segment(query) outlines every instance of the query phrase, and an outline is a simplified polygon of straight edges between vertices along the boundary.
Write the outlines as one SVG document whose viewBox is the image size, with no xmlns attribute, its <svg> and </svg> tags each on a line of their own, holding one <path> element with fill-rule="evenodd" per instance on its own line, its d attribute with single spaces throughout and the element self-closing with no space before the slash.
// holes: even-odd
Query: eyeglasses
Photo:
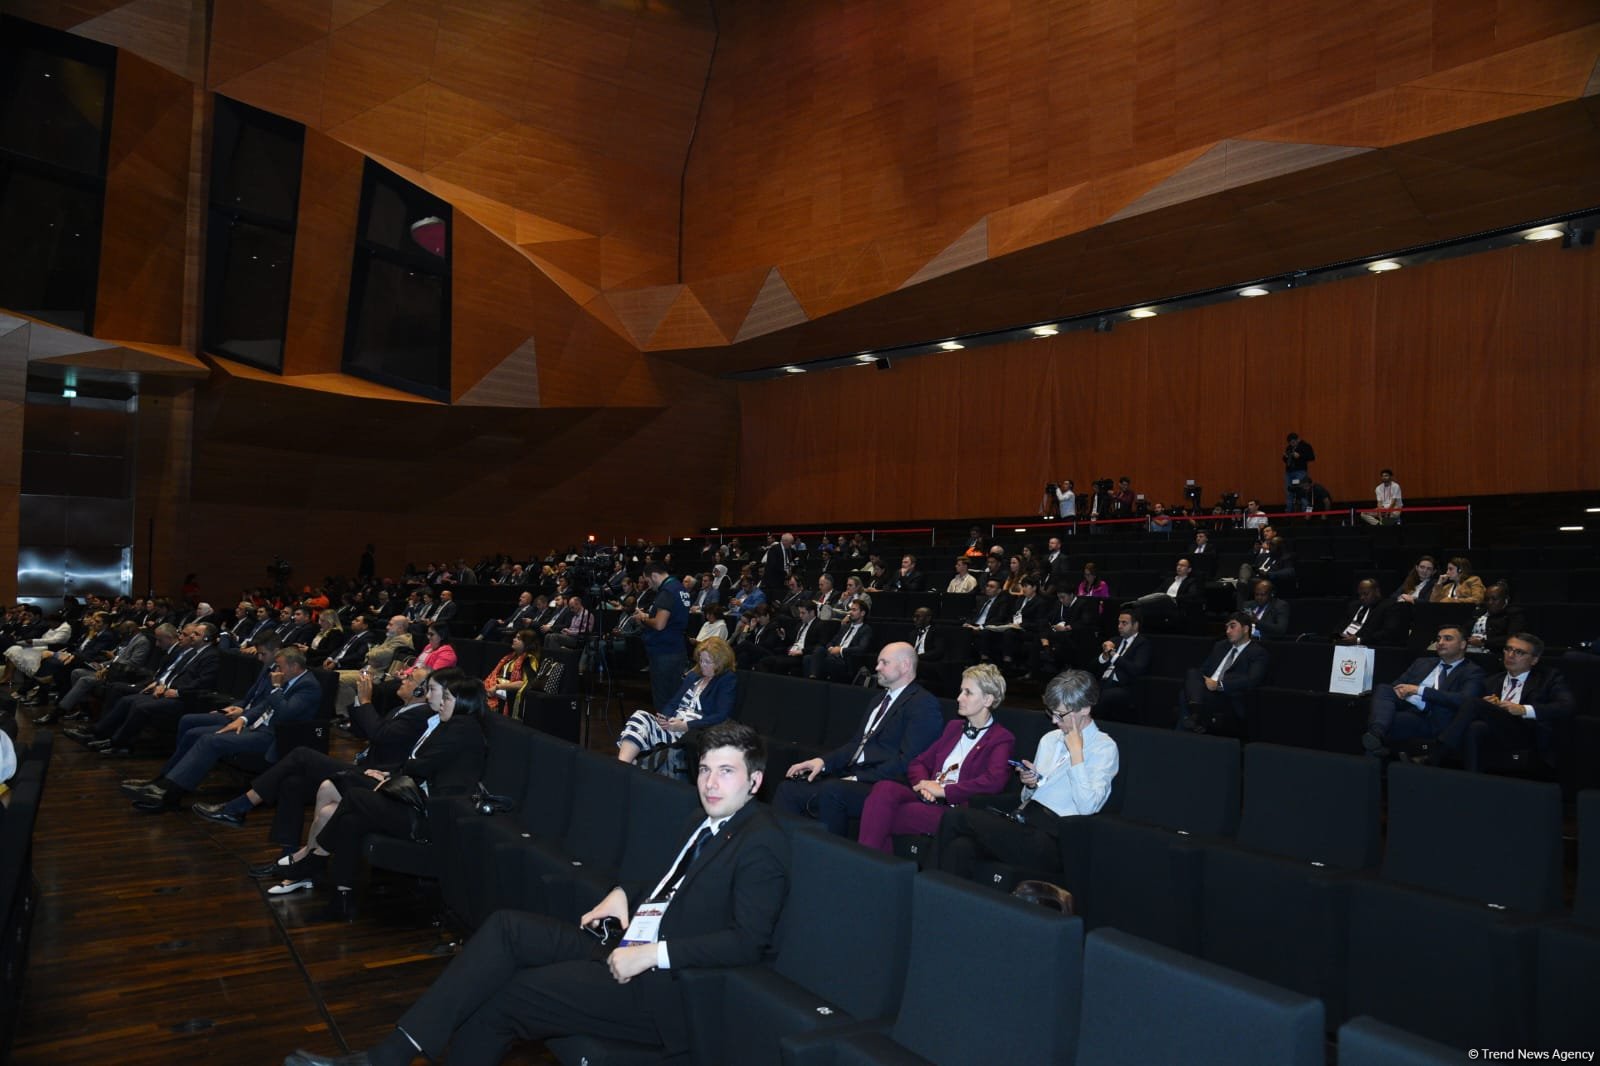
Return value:
<svg viewBox="0 0 1600 1066">
<path fill-rule="evenodd" d="M 1504 648 L 1503 654 L 1507 656 L 1528 657 L 1533 655 L 1532 649 L 1519 648 L 1508 646 Z"/>
</svg>

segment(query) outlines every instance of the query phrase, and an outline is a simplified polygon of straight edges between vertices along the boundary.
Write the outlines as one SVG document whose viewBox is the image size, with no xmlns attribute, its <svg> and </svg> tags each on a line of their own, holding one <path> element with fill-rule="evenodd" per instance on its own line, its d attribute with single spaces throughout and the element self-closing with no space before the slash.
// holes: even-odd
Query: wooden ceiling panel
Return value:
<svg viewBox="0 0 1600 1066">
<path fill-rule="evenodd" d="M 212 7 L 210 43 L 207 65 L 207 85 L 215 89 L 252 70 L 325 40 L 330 28 L 329 0 L 215 0 Z M 277 110 L 272 104 L 261 104 L 269 109 Z"/>
<path fill-rule="evenodd" d="M 380 9 L 333 32 L 330 43 L 329 64 L 325 83 L 322 127 L 330 130 L 425 83 L 430 71 L 438 28 L 435 0 L 392 0 Z M 419 159 L 424 127 L 420 124 L 389 136 L 388 140 L 407 135 L 416 142 Z"/>
<path fill-rule="evenodd" d="M 301 187 L 283 368 L 286 375 L 339 373 L 342 364 L 349 284 L 365 156 L 324 135 L 308 130 L 304 144 Z"/>
</svg>

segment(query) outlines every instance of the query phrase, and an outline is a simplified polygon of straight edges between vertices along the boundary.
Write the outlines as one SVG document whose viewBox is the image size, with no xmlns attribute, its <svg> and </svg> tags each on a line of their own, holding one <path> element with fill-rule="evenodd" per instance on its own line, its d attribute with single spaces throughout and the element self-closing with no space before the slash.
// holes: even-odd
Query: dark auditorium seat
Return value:
<svg viewBox="0 0 1600 1066">
<path fill-rule="evenodd" d="M 514 812 L 457 820 L 444 844 L 448 858 L 442 885 L 446 908 L 456 926 L 467 932 L 477 928 L 488 915 L 503 907 L 530 908 L 530 902 L 513 888 L 507 889 L 498 864 L 502 847 L 525 839 L 548 843 L 559 840 L 567 826 L 573 791 L 574 762 L 578 749 L 573 743 L 530 729 L 524 782 L 513 794 L 518 804 Z"/>
<path fill-rule="evenodd" d="M 1351 1020 L 1339 1028 L 1337 1040 L 1337 1066 L 1460 1066 L 1462 1059 L 1460 1051 L 1383 1023 L 1369 1017 L 1362 1017 Z"/>
<path fill-rule="evenodd" d="M 777 937 L 777 952 L 770 964 L 725 971 L 685 971 L 693 1060 L 729 1066 L 763 1066 L 780 1060 L 779 1039 L 784 1036 L 893 1017 L 899 1005 L 911 935 L 914 866 L 826 834 L 799 831 L 791 834 L 791 883 Z"/>
<path fill-rule="evenodd" d="M 1549 923 L 1539 928 L 1532 1000 L 1534 1005 L 1532 1043 L 1539 1047 L 1600 1048 L 1600 1014 L 1595 1011 L 1595 978 L 1600 972 L 1600 791 L 1590 790 L 1577 796 L 1578 836 L 1578 875 L 1574 906 L 1566 920 Z"/>
<path fill-rule="evenodd" d="M 1202 855 L 1196 838 L 1233 837 L 1238 822 L 1240 802 L 1240 744 L 1234 739 L 1150 729 L 1136 740 L 1137 758 L 1118 772 L 1125 775 L 1120 810 L 1087 819 L 1087 855 L 1070 855 L 1067 835 L 1062 837 L 1065 886 L 1072 891 L 1089 928 L 1112 926 L 1175 948 L 1193 951 L 1197 940 Z M 1125 730 L 1115 734 L 1120 749 Z"/>
<path fill-rule="evenodd" d="M 1186 1066 L 1320 1066 L 1324 1063 L 1323 1008 L 1317 1001 L 1182 954 L 1114 929 L 1090 932 L 1084 950 L 1082 1021 L 1075 1066 L 1124 1066 L 1135 1063 L 1182 1064 Z"/>
<path fill-rule="evenodd" d="M 1329 1015 L 1338 1015 L 1343 989 L 1343 917 L 1342 872 L 1375 868 L 1380 850 L 1380 767 L 1372 758 L 1329 754 L 1267 744 L 1251 744 L 1244 749 L 1244 806 L 1234 846 L 1214 842 L 1205 849 L 1198 953 L 1206 959 L 1329 1003 Z"/>
<path fill-rule="evenodd" d="M 1364 1014 L 1457 1047 L 1513 1047 L 1529 1038 L 1534 934 L 1524 917 L 1549 913 L 1560 906 L 1562 886 L 1561 801 L 1557 785 L 1475 775 L 1396 763 L 1389 769 L 1388 838 L 1379 881 L 1354 880 L 1349 892 L 1346 1003 L 1350 1015 Z"/>
<path fill-rule="evenodd" d="M 1078 1037 L 1083 968 L 1082 922 L 941 873 L 928 872 L 914 878 L 911 942 L 901 1006 L 892 1024 L 854 1026 L 841 1031 L 782 1038 L 783 1060 L 789 1066 L 812 1066 L 829 1063 L 933 1063 L 942 1066 L 968 1066 L 975 1063 L 1069 1062 Z M 840 950 L 840 965 L 860 965 L 846 946 Z"/>
</svg>

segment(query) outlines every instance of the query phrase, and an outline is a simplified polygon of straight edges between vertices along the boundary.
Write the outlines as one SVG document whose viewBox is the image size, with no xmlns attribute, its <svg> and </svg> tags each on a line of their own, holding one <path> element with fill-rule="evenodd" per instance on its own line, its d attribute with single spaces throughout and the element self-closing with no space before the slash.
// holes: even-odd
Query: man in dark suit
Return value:
<svg viewBox="0 0 1600 1066">
<path fill-rule="evenodd" d="M 182 648 L 143 690 L 117 700 L 95 726 L 87 745 L 108 755 L 123 756 L 131 754 L 131 745 L 152 718 L 169 717 L 175 721 L 184 708 L 179 699 L 184 693 L 207 690 L 215 687 L 220 667 L 220 655 L 212 644 L 216 628 L 206 622 L 183 629 L 178 647 Z"/>
<path fill-rule="evenodd" d="M 684 846 L 660 881 L 617 886 L 581 918 L 579 927 L 542 915 L 505 910 L 494 913 L 434 985 L 402 1016 L 393 1034 L 359 1058 L 329 1058 L 300 1051 L 286 1059 L 287 1066 L 328 1066 L 355 1061 L 384 1066 L 408 1064 L 419 1054 L 460 1063 L 498 1063 L 514 1041 L 584 1034 L 661 1047 L 667 1055 L 683 1055 L 688 1045 L 685 1003 L 673 970 L 755 965 L 768 955 L 788 887 L 788 850 L 784 834 L 771 815 L 752 800 L 762 781 L 765 750 L 751 728 L 730 720 L 704 731 L 697 786 L 705 817 L 686 827 Z"/>
<path fill-rule="evenodd" d="M 1104 642 L 1097 662 L 1100 690 L 1098 709 L 1104 719 L 1127 721 L 1136 717 L 1132 714 L 1137 681 L 1150 671 L 1151 642 L 1140 634 L 1142 621 L 1138 608 L 1124 608 L 1117 616 L 1118 640 Z"/>
<path fill-rule="evenodd" d="M 1466 700 L 1439 738 L 1442 749 L 1460 750 L 1466 771 L 1479 772 L 1484 752 L 1506 753 L 1532 748 L 1549 762 L 1554 740 L 1554 723 L 1573 715 L 1577 703 L 1561 672 L 1540 662 L 1545 643 L 1533 633 L 1518 632 L 1507 639 L 1502 654 L 1505 670 L 1487 679 L 1483 697 Z"/>
<path fill-rule="evenodd" d="M 248 654 L 253 652 L 256 642 L 269 633 L 277 637 L 276 624 L 269 607 L 261 606 L 254 609 L 254 623 L 244 635 L 240 637 L 241 645 L 240 650 Z"/>
<path fill-rule="evenodd" d="M 917 661 L 915 649 L 907 643 L 891 643 L 879 653 L 875 679 L 886 692 L 851 739 L 827 755 L 806 760 L 789 767 L 775 797 L 774 805 L 784 810 L 817 818 L 833 835 L 847 836 L 850 817 L 859 815 L 873 784 L 879 780 L 904 781 L 909 761 L 933 744 L 944 724 L 938 700 L 916 683 Z"/>
<path fill-rule="evenodd" d="M 918 607 L 913 614 L 913 630 L 909 641 L 917 654 L 919 662 L 938 662 L 944 660 L 946 648 L 945 639 L 933 625 L 934 611 L 927 607 Z"/>
<path fill-rule="evenodd" d="M 1290 623 L 1290 605 L 1277 597 L 1272 582 L 1265 579 L 1259 579 L 1252 585 L 1252 599 L 1244 608 L 1252 617 L 1252 636 L 1258 639 L 1282 639 L 1288 635 Z"/>
<path fill-rule="evenodd" d="M 982 582 L 973 615 L 963 622 L 964 627 L 973 631 L 972 643 L 974 652 L 980 660 L 988 660 L 994 656 L 991 626 L 1001 626 L 1007 616 L 1007 607 L 1010 597 L 1002 593 L 1000 579 L 989 577 Z"/>
<path fill-rule="evenodd" d="M 858 597 L 852 601 L 834 644 L 818 646 L 811 656 L 807 677 L 849 681 L 867 656 L 872 638 L 871 627 L 867 623 L 869 609 L 865 597 Z"/>
<path fill-rule="evenodd" d="M 321 783 L 344 771 L 372 769 L 396 773 L 416 747 L 433 712 L 424 697 L 429 670 L 419 667 L 409 675 L 401 706 L 381 717 L 372 705 L 372 678 L 364 677 L 357 681 L 357 701 L 350 709 L 354 733 L 369 739 L 368 747 L 357 755 L 353 763 L 346 763 L 305 745 L 293 750 L 253 780 L 249 790 L 224 804 L 193 803 L 191 811 L 206 820 L 241 827 L 247 814 L 257 806 L 273 803 L 276 808 L 269 840 L 279 845 L 285 856 L 298 849 L 306 812 Z M 286 865 L 273 862 L 251 870 L 260 879 L 279 879 Z"/>
<path fill-rule="evenodd" d="M 923 575 L 917 569 L 917 560 L 915 556 L 907 554 L 902 559 L 899 571 L 888 587 L 888 591 L 915 593 L 924 591 L 925 584 Z"/>
<path fill-rule="evenodd" d="M 1421 737 L 1436 738 L 1445 731 L 1466 702 L 1483 696 L 1486 690 L 1483 670 L 1465 658 L 1466 642 L 1464 631 L 1460 625 L 1444 625 L 1438 630 L 1435 647 L 1438 655 L 1419 658 L 1392 684 L 1378 684 L 1374 688 L 1367 730 L 1362 739 L 1363 749 L 1376 757 L 1387 757 L 1389 741 Z"/>
<path fill-rule="evenodd" d="M 1232 728 L 1240 727 L 1246 717 L 1246 696 L 1264 683 L 1269 660 L 1268 654 L 1262 645 L 1250 636 L 1254 620 L 1248 612 L 1237 612 L 1229 617 L 1225 627 L 1225 639 L 1217 643 L 1200 668 L 1187 670 L 1183 702 L 1176 729 L 1199 733 L 1211 732 L 1220 721 Z"/>
<path fill-rule="evenodd" d="M 1049 642 L 1054 668 L 1058 673 L 1067 668 L 1087 663 L 1094 657 L 1099 635 L 1100 601 L 1093 597 L 1078 596 L 1071 581 L 1065 580 L 1055 588 L 1056 605 L 1046 614 L 1044 635 L 1040 638 Z"/>
<path fill-rule="evenodd" d="M 297 607 L 291 612 L 289 621 L 278 628 L 280 647 L 290 647 L 298 645 L 308 645 L 317 634 L 318 628 L 311 618 L 309 610 L 303 607 Z"/>
<path fill-rule="evenodd" d="M 366 662 L 367 654 L 374 645 L 375 636 L 370 627 L 370 618 L 365 614 L 355 614 L 349 622 L 351 636 L 338 650 L 334 656 L 325 659 L 323 668 L 337 671 L 350 670 L 359 670 Z"/>
<path fill-rule="evenodd" d="M 1192 570 L 1200 579 L 1207 580 L 1215 576 L 1217 569 L 1217 554 L 1210 540 L 1208 531 L 1199 528 L 1194 535 L 1194 543 L 1189 547 L 1188 557 Z"/>
<path fill-rule="evenodd" d="M 775 612 L 789 618 L 796 617 L 798 607 L 802 604 L 808 604 L 815 607 L 811 593 L 803 587 L 798 573 L 791 573 L 786 580 L 784 596 L 775 604 Z"/>
<path fill-rule="evenodd" d="M 1063 549 L 1061 538 L 1057 536 L 1051 536 L 1047 542 L 1047 548 L 1040 566 L 1043 587 L 1047 588 L 1067 586 L 1073 576 L 1067 554 Z"/>
<path fill-rule="evenodd" d="M 796 606 L 796 620 L 792 626 L 793 634 L 781 652 L 768 655 L 757 663 L 755 668 L 760 671 L 790 674 L 802 673 L 810 657 L 834 628 L 833 623 L 818 619 L 815 605 L 808 600 Z"/>
<path fill-rule="evenodd" d="M 763 559 L 761 579 L 761 587 L 769 603 L 776 604 L 784 598 L 786 580 L 796 561 L 793 533 L 784 533 L 766 549 Z"/>
<path fill-rule="evenodd" d="M 779 654 L 785 646 L 784 632 L 774 621 L 771 606 L 761 602 L 740 621 L 732 643 L 738 668 L 751 670 L 758 663 L 769 656 Z"/>
<path fill-rule="evenodd" d="M 476 639 L 484 640 L 492 637 L 508 641 L 521 629 L 531 627 L 539 612 L 534 603 L 534 596 L 531 590 L 525 590 L 520 594 L 516 608 L 505 617 L 491 619 L 485 622 Z"/>
<path fill-rule="evenodd" d="M 270 763 L 277 760 L 275 723 L 313 720 L 322 702 L 321 686 L 307 668 L 304 652 L 289 646 L 275 652 L 271 668 L 264 668 L 270 688 L 243 707 L 230 707 L 222 715 L 185 716 L 190 728 L 180 730 L 176 751 L 154 780 L 137 784 L 125 783 L 124 791 L 133 797 L 135 809 L 154 814 L 177 807 L 183 793 L 195 791 L 218 761 L 236 754 L 260 754 Z M 226 724 L 217 725 L 217 717 L 227 718 Z M 213 719 L 207 723 L 194 721 L 201 717 Z"/>
<path fill-rule="evenodd" d="M 1153 629 L 1159 629 L 1162 622 L 1169 623 L 1198 616 L 1204 606 L 1200 579 L 1195 576 L 1190 559 L 1186 557 L 1177 560 L 1173 577 L 1162 587 L 1138 599 L 1135 604 L 1142 613 L 1143 617 L 1152 621 Z"/>
<path fill-rule="evenodd" d="M 1408 638 L 1407 605 L 1383 598 L 1378 583 L 1372 579 L 1364 579 L 1358 583 L 1356 600 L 1350 605 L 1345 622 L 1333 636 L 1334 643 L 1344 645 L 1360 645 L 1366 647 L 1393 646 L 1405 644 Z"/>
</svg>

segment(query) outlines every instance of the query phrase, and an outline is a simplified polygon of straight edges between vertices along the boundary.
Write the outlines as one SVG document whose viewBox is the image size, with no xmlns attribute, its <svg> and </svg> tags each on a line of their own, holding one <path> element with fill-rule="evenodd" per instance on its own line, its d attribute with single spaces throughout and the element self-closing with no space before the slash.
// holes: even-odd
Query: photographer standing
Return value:
<svg viewBox="0 0 1600 1066">
<path fill-rule="evenodd" d="M 1307 509 L 1310 503 L 1310 481 L 1308 466 L 1316 457 L 1314 449 L 1308 442 L 1301 440 L 1297 433 L 1292 432 L 1288 434 L 1282 458 L 1285 469 L 1286 510 L 1293 512 Z"/>
</svg>

